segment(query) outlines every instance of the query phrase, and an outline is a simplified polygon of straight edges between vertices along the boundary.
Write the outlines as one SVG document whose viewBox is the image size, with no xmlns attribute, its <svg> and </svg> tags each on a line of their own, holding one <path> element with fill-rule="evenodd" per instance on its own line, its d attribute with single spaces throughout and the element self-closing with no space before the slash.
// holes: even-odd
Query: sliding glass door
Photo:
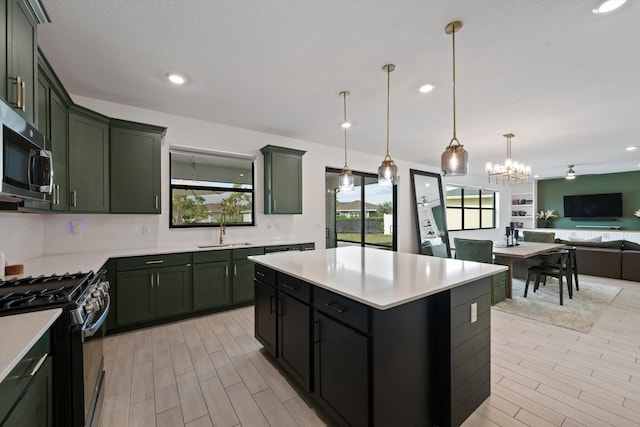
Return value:
<svg viewBox="0 0 640 427">
<path fill-rule="evenodd" d="M 341 170 L 337 169 L 327 168 L 325 177 L 326 189 L 326 247 L 330 248 L 353 245 L 374 247 L 392 250 L 397 250 L 396 235 L 396 186 L 379 186 L 377 174 L 359 172 L 353 172 L 355 185 L 353 191 L 345 192 L 338 190 L 338 180 Z"/>
</svg>

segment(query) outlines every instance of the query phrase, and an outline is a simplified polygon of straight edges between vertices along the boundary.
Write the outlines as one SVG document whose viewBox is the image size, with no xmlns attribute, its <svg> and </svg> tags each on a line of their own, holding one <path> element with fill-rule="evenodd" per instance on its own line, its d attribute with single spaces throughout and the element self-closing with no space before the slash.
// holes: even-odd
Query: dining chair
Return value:
<svg viewBox="0 0 640 427">
<path fill-rule="evenodd" d="M 567 274 L 569 259 L 569 251 L 566 249 L 559 249 L 545 255 L 546 261 L 542 264 L 530 267 L 527 271 L 524 293 L 524 297 L 527 297 L 531 276 L 535 276 L 535 280 L 533 288 L 533 293 L 539 289 L 539 285 L 542 279 L 546 283 L 546 277 L 550 276 L 558 279 L 559 283 L 559 299 L 560 305 L 563 305 L 563 281 L 566 281 L 568 290 L 569 298 L 572 299 L 573 294 L 571 278 L 571 273 Z"/>
<path fill-rule="evenodd" d="M 567 262 L 567 268 L 565 273 L 568 283 L 570 283 L 573 290 L 573 283 L 575 283 L 575 290 L 579 291 L 578 271 L 577 262 L 576 250 L 577 250 L 576 246 L 566 246 L 561 249 L 569 251 Z M 545 265 L 547 262 L 546 257 L 549 255 L 553 258 L 553 253 L 550 254 L 544 254 L 538 256 L 542 261 L 541 265 Z M 546 285 L 546 279 L 543 281 L 543 285 Z"/>
<path fill-rule="evenodd" d="M 527 231 L 523 231 L 523 241 L 528 242 L 550 243 L 554 243 L 555 239 L 555 232 L 545 232 Z"/>
<path fill-rule="evenodd" d="M 493 241 L 489 240 L 482 240 L 458 238 L 454 238 L 455 254 L 456 259 L 473 261 L 493 264 Z M 506 299 L 506 272 L 502 272 L 492 276 L 492 287 L 491 304 L 493 305 Z"/>
</svg>

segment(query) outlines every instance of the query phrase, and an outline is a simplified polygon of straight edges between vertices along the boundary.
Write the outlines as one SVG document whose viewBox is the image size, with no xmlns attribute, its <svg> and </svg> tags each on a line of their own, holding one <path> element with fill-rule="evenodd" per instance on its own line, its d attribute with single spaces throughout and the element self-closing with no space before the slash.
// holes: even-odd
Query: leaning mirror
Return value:
<svg viewBox="0 0 640 427">
<path fill-rule="evenodd" d="M 450 249 L 446 219 L 446 212 L 442 186 L 441 176 L 438 174 L 411 169 L 410 171 L 413 195 L 414 199 L 416 230 L 419 254 L 428 255 L 450 258 Z"/>
</svg>

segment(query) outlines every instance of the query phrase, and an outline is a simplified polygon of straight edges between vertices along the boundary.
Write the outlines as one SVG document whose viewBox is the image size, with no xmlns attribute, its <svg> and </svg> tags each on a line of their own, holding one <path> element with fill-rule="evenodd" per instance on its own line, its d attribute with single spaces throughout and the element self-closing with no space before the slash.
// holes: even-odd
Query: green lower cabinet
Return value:
<svg viewBox="0 0 640 427">
<path fill-rule="evenodd" d="M 253 301 L 254 297 L 254 285 L 253 281 L 254 275 L 254 263 L 246 259 L 242 260 L 234 260 L 233 290 L 232 291 L 233 294 L 232 303 L 239 303 Z"/>
<path fill-rule="evenodd" d="M 156 273 L 146 269 L 121 272 L 117 273 L 117 325 L 123 325 L 150 320 L 154 317 L 155 311 L 152 306 L 151 295 L 152 297 L 151 277 Z"/>
<path fill-rule="evenodd" d="M 148 269 L 117 272 L 117 324 L 121 326 L 186 313 L 191 310 L 190 297 L 191 290 L 190 265 L 182 265 Z"/>
<path fill-rule="evenodd" d="M 246 257 L 256 255 L 264 255 L 264 247 L 258 247 L 256 248 L 236 249 L 232 251 L 232 265 L 233 269 L 232 292 L 232 303 L 236 303 L 254 302 L 254 268 L 255 264 Z"/>
<path fill-rule="evenodd" d="M 225 261 L 194 264 L 193 269 L 193 310 L 201 310 L 219 307 L 227 305 L 231 302 L 231 285 L 229 273 L 229 263 Z"/>
<path fill-rule="evenodd" d="M 3 427 L 49 427 L 53 425 L 52 412 L 52 382 L 53 378 L 52 365 L 52 357 L 48 356 L 37 372 L 33 377 L 29 385 L 19 401 L 5 420 L 0 423 Z"/>
</svg>

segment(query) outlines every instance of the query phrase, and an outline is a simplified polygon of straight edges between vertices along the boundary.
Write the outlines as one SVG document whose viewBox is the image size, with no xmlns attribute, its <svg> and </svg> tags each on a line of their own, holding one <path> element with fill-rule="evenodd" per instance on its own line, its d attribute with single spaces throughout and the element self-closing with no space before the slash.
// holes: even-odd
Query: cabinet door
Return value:
<svg viewBox="0 0 640 427">
<path fill-rule="evenodd" d="M 302 157 L 293 154 L 273 152 L 272 157 L 273 164 L 271 169 L 272 177 L 272 213 L 279 214 L 302 214 Z"/>
<path fill-rule="evenodd" d="M 309 306 L 281 292 L 279 293 L 278 342 L 278 356 L 281 364 L 296 380 L 306 391 L 310 391 L 311 351 L 310 331 L 311 327 L 311 310 Z"/>
<path fill-rule="evenodd" d="M 36 98 L 35 94 L 37 85 L 37 64 L 36 60 L 37 46 L 37 25 L 31 13 L 23 0 L 9 0 L 7 3 L 8 7 L 7 66 L 9 79 L 15 79 L 19 76 L 23 84 L 23 88 L 16 87 L 17 80 L 8 80 L 8 101 L 13 104 L 18 103 L 18 94 L 25 108 L 14 109 L 28 121 L 35 124 Z"/>
<path fill-rule="evenodd" d="M 152 319 L 154 315 L 154 309 L 152 303 L 152 278 L 155 287 L 155 271 L 150 269 L 144 269 L 142 270 L 135 270 L 118 272 L 116 280 L 117 286 L 117 324 L 120 326 Z"/>
<path fill-rule="evenodd" d="M 255 316 L 254 325 L 256 338 L 273 357 L 277 357 L 277 350 L 276 333 L 277 327 L 276 292 L 275 288 L 256 280 L 254 281 L 255 299 L 255 304 L 254 308 Z"/>
<path fill-rule="evenodd" d="M 160 161 L 161 137 L 158 133 L 120 128 L 111 126 L 111 213 L 160 213 L 161 209 L 160 190 Z"/>
<path fill-rule="evenodd" d="M 155 314 L 157 318 L 169 316 L 188 312 L 191 308 L 190 296 L 191 290 L 190 272 L 190 267 L 186 266 L 174 266 L 161 268 L 156 270 L 156 276 L 154 292 L 155 296 Z"/>
<path fill-rule="evenodd" d="M 223 262 L 214 262 L 198 264 L 194 264 L 193 269 L 193 306 L 194 310 L 200 310 L 217 307 L 229 304 L 231 300 L 230 278 L 229 271 L 229 263 L 225 261 Z"/>
<path fill-rule="evenodd" d="M 51 205 L 51 209 L 55 211 L 67 211 L 69 207 L 68 202 L 69 189 L 67 180 L 68 176 L 68 109 L 61 99 L 54 90 L 51 89 L 49 99 L 49 136 L 52 146 L 52 158 L 54 174 L 55 196 L 55 201 Z"/>
<path fill-rule="evenodd" d="M 52 412 L 52 361 L 50 355 L 41 366 L 31 381 L 21 398 L 8 416 L 1 425 L 4 427 L 23 427 L 27 426 L 40 427 L 49 427 L 53 425 Z"/>
<path fill-rule="evenodd" d="M 316 311 L 314 315 L 315 377 L 314 389 L 316 398 L 320 404 L 332 414 L 343 418 L 347 425 L 360 426 L 368 425 L 369 379 L 368 373 L 369 367 L 368 337 L 349 328 Z"/>
<path fill-rule="evenodd" d="M 232 301 L 234 303 L 249 302 L 254 300 L 254 286 L 253 282 L 254 274 L 254 264 L 252 261 L 246 260 L 233 260 L 233 278 Z"/>
<path fill-rule="evenodd" d="M 109 127 L 105 122 L 71 111 L 69 115 L 69 171 L 70 211 L 91 212 L 109 212 Z"/>
</svg>

